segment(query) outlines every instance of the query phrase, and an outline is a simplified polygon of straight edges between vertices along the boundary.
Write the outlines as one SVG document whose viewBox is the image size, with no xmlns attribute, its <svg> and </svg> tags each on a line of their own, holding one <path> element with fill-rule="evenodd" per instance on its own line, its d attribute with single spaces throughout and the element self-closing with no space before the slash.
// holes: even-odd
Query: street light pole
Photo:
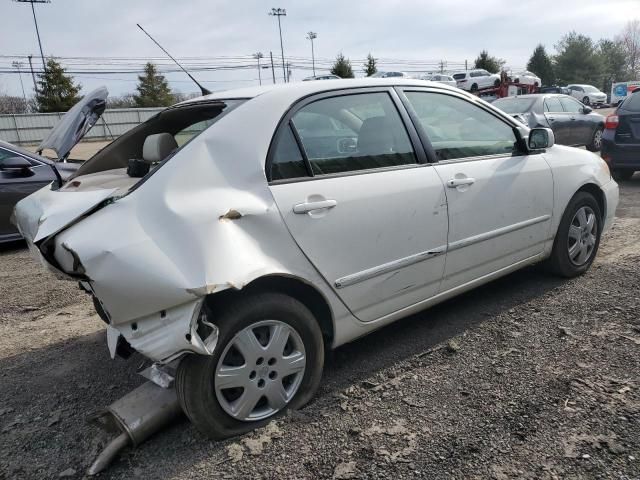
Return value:
<svg viewBox="0 0 640 480">
<path fill-rule="evenodd" d="M 19 3 L 30 3 L 31 5 L 37 37 L 43 65 L 43 69 L 46 74 L 46 64 L 44 56 L 38 27 L 37 20 L 35 12 L 34 3 L 50 3 L 52 0 L 13 0 Z"/>
<path fill-rule="evenodd" d="M 287 83 L 287 75 L 285 67 L 285 63 L 283 45 L 281 26 L 281 17 L 286 15 L 286 10 L 281 8 L 273 8 L 268 15 L 277 17 L 278 23 L 280 40 L 282 60 L 283 77 L 283 81 Z"/>
<path fill-rule="evenodd" d="M 264 56 L 262 52 L 258 52 L 254 54 L 253 53 L 253 58 L 257 60 L 258 71 L 259 77 L 259 84 L 262 85 L 261 78 L 261 70 L 260 59 Z"/>
<path fill-rule="evenodd" d="M 314 42 L 313 42 L 317 37 L 317 33 L 313 32 L 314 31 L 309 31 L 306 38 L 311 41 L 312 56 L 312 60 L 313 76 L 315 77 L 316 73 L 315 72 L 315 67 L 314 46 Z"/>
</svg>

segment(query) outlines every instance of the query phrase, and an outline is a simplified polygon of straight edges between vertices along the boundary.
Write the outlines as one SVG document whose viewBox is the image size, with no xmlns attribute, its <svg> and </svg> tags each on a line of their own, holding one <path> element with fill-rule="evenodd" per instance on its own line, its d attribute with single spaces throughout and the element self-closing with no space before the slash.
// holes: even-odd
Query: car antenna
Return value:
<svg viewBox="0 0 640 480">
<path fill-rule="evenodd" d="M 170 55 L 168 51 L 163 48 L 140 24 L 136 24 L 164 53 L 172 60 L 173 60 L 180 69 L 186 73 L 191 80 L 200 88 L 202 95 L 208 95 L 212 93 L 212 92 L 205 88 L 177 61 L 174 57 Z"/>
</svg>

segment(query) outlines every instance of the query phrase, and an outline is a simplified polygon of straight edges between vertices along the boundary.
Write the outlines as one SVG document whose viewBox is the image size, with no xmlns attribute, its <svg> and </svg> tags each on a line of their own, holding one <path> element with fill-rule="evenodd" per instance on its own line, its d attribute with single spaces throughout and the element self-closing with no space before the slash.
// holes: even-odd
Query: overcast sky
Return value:
<svg viewBox="0 0 640 480">
<path fill-rule="evenodd" d="M 310 44 L 304 37 L 309 29 L 318 33 L 315 43 L 316 57 L 332 58 L 340 51 L 352 59 L 362 59 L 370 52 L 376 57 L 415 60 L 472 61 L 483 48 L 515 68 L 524 67 L 535 45 L 542 42 L 550 53 L 561 36 L 572 30 L 589 35 L 595 40 L 615 37 L 629 19 L 640 18 L 640 0 L 427 0 L 417 1 L 381 0 L 351 1 L 321 0 L 264 2 L 257 0 L 216 1 L 212 0 L 52 0 L 51 4 L 35 5 L 45 55 L 68 57 L 157 57 L 161 52 L 134 25 L 139 22 L 176 57 L 199 56 L 232 56 L 247 55 L 257 51 L 279 53 L 277 21 L 266 14 L 273 7 L 287 8 L 287 16 L 282 19 L 285 56 L 311 57 Z M 39 53 L 30 6 L 9 0 L 0 0 L 0 55 L 24 55 L 33 54 L 35 62 Z M 195 76 L 207 82 L 206 86 L 213 90 L 257 84 L 257 69 L 219 72 L 198 72 Z M 102 75 L 76 76 L 86 91 L 104 83 L 114 96 L 135 90 L 135 74 Z M 0 74 L 0 90 L 17 95 L 21 94 L 17 75 Z M 168 74 L 172 89 L 185 92 L 195 91 L 182 74 Z M 22 75 L 29 96 L 33 86 L 30 75 Z M 292 79 L 300 79 L 312 73 L 294 69 Z M 360 62 L 354 64 L 355 75 L 362 75 Z M 1 68 L 6 68 L 12 60 L 3 59 Z M 262 73 L 270 80 L 270 70 Z"/>
</svg>

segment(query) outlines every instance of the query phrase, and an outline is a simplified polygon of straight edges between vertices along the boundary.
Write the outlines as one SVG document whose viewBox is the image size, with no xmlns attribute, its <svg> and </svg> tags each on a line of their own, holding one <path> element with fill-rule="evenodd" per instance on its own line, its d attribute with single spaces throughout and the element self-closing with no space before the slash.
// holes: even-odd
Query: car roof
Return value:
<svg viewBox="0 0 640 480">
<path fill-rule="evenodd" d="M 272 95 L 281 95 L 288 98 L 295 94 L 300 98 L 309 95 L 317 93 L 348 89 L 357 88 L 383 86 L 430 86 L 436 88 L 444 89 L 460 93 L 460 89 L 440 83 L 404 77 L 380 78 L 367 78 L 333 80 L 329 82 L 293 82 L 285 84 L 275 84 L 242 88 L 217 92 L 207 95 L 187 100 L 177 105 L 183 105 L 205 101 L 216 100 L 241 99 L 248 99 L 267 94 Z"/>
</svg>

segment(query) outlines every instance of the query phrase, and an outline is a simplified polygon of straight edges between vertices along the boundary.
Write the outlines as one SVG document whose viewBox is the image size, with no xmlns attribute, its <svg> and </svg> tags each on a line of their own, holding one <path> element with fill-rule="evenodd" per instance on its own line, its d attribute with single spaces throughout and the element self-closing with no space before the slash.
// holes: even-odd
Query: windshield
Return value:
<svg viewBox="0 0 640 480">
<path fill-rule="evenodd" d="M 495 100 L 492 104 L 506 113 L 512 114 L 515 113 L 523 113 L 529 111 L 529 110 L 536 99 L 514 98 L 504 98 Z"/>
<path fill-rule="evenodd" d="M 584 86 L 584 91 L 590 93 L 600 93 L 600 91 L 596 88 L 592 86 Z"/>
</svg>

